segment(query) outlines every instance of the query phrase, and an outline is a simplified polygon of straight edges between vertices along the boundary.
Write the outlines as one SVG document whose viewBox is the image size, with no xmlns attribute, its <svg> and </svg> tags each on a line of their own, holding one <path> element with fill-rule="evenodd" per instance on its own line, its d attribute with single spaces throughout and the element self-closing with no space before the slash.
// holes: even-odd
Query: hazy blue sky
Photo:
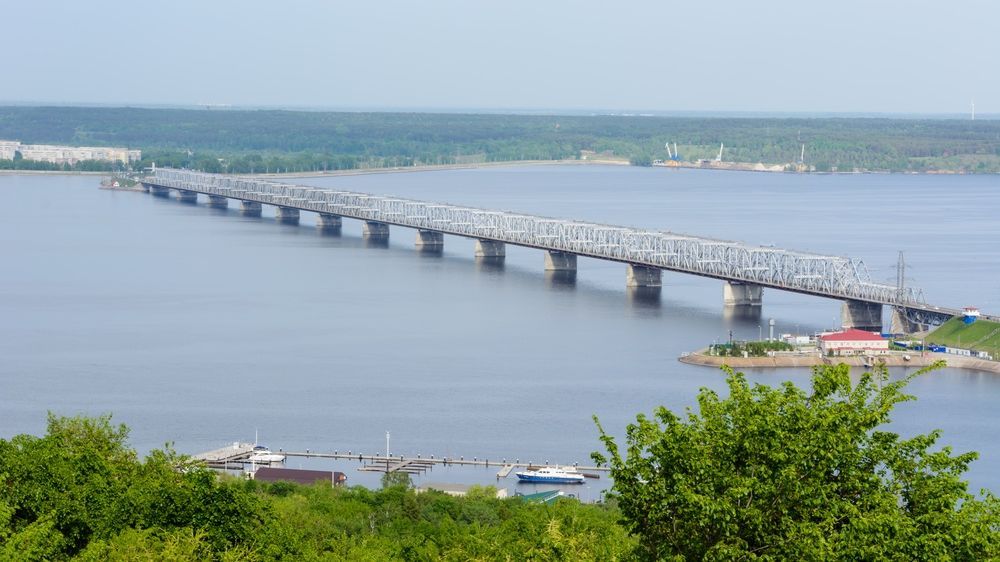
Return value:
<svg viewBox="0 0 1000 562">
<path fill-rule="evenodd" d="M 1000 112 L 1000 2 L 990 0 L 686 1 L 433 1 L 335 1 L 253 0 L 89 1 L 3 0 L 0 4 L 0 43 L 5 61 L 0 72 L 0 101 L 157 104 L 217 104 L 393 108 L 529 108 L 706 111 L 784 111 L 967 112 L 974 97 L 979 112 Z"/>
</svg>

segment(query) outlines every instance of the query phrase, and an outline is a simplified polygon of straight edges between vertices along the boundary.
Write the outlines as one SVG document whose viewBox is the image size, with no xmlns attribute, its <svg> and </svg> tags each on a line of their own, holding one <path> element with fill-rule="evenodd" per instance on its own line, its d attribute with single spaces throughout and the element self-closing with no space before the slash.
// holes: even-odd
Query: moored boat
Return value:
<svg viewBox="0 0 1000 562">
<path fill-rule="evenodd" d="M 543 467 L 536 469 L 532 469 L 521 471 L 515 473 L 519 480 L 523 482 L 551 483 L 562 484 L 580 484 L 584 482 L 585 476 L 579 473 L 572 467 Z"/>
<path fill-rule="evenodd" d="M 248 459 L 249 462 L 266 464 L 271 463 L 279 463 L 284 461 L 286 457 L 283 454 L 271 452 L 267 447 L 260 445 L 254 446 L 253 451 Z"/>
</svg>

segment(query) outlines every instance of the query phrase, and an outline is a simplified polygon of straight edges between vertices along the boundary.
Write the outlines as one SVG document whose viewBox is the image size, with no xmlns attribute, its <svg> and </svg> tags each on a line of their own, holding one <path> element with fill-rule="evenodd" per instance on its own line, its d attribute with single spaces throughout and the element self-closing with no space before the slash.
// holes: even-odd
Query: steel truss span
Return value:
<svg viewBox="0 0 1000 562">
<path fill-rule="evenodd" d="M 260 203 L 455 235 L 632 264 L 837 299 L 869 302 L 930 311 L 947 311 L 926 304 L 919 289 L 872 282 L 868 270 L 861 260 L 743 244 L 670 232 L 559 219 L 531 215 L 290 184 L 254 178 L 169 169 L 156 169 L 153 175 L 142 180 L 148 184 Z"/>
</svg>

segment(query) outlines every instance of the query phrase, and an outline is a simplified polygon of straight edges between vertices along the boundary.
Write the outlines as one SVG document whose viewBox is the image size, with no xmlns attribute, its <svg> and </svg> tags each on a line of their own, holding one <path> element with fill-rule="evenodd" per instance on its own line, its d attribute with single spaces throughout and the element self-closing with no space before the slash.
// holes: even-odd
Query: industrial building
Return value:
<svg viewBox="0 0 1000 562">
<path fill-rule="evenodd" d="M 889 340 L 876 333 L 855 329 L 849 329 L 844 331 L 825 334 L 819 337 L 820 350 L 825 355 L 845 356 L 852 355 L 884 355 L 889 353 Z"/>
<path fill-rule="evenodd" d="M 55 145 L 23 144 L 17 141 L 8 141 L 0 140 L 0 159 L 13 160 L 18 151 L 25 160 L 49 162 L 55 164 L 75 164 L 81 161 L 90 160 L 119 162 L 123 164 L 127 164 L 141 160 L 141 150 L 131 150 L 127 148 L 115 147 L 78 147 Z"/>
<path fill-rule="evenodd" d="M 331 471 L 295 469 L 272 467 L 261 467 L 253 473 L 252 479 L 263 482 L 289 482 L 307 485 L 311 485 L 317 483 L 328 483 L 334 486 L 343 485 L 347 479 L 345 473 Z"/>
</svg>

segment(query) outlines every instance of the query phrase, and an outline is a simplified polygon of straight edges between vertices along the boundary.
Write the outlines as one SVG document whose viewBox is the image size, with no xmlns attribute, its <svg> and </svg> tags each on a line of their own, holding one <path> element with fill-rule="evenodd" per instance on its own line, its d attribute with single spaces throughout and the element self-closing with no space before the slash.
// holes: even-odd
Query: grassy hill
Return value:
<svg viewBox="0 0 1000 562">
<path fill-rule="evenodd" d="M 968 325 L 963 322 L 961 318 L 953 318 L 928 335 L 926 342 L 948 346 L 989 352 L 995 357 L 1000 357 L 1000 323 L 980 319 L 973 323 Z"/>
</svg>

